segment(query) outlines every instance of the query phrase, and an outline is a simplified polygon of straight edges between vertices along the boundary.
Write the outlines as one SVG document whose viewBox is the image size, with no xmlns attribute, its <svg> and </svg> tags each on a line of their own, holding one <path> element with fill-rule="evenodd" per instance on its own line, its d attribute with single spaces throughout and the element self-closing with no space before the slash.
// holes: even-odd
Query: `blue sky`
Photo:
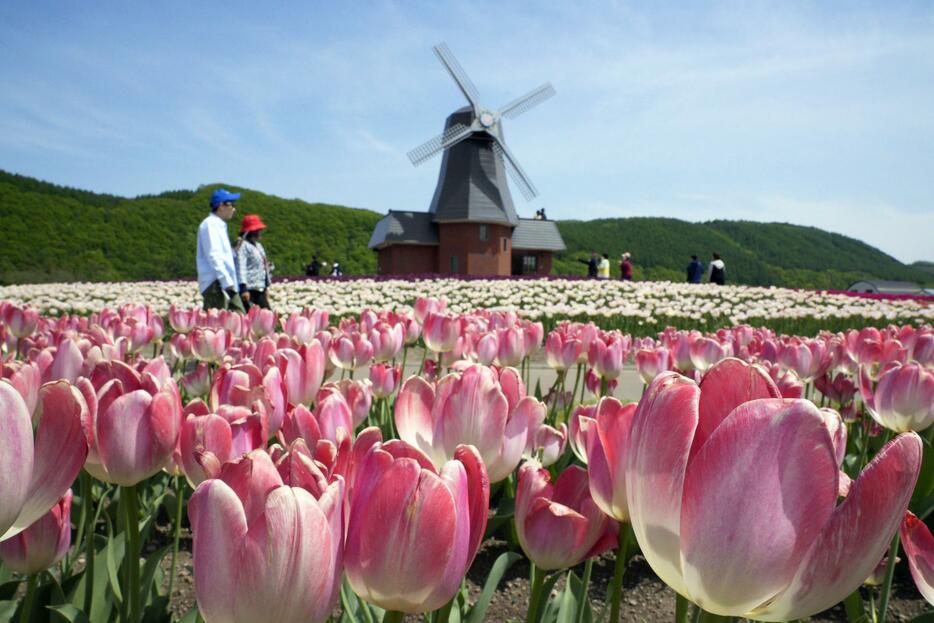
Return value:
<svg viewBox="0 0 934 623">
<path fill-rule="evenodd" d="M 466 103 L 431 51 L 431 45 L 445 40 L 477 86 L 484 104 L 496 108 L 548 80 L 558 95 L 504 126 L 508 144 L 541 193 L 532 203 L 512 191 L 521 216 L 545 206 L 551 218 L 662 216 L 698 221 L 719 218 L 790 222 L 820 227 L 862 239 L 903 261 L 934 260 L 934 2 L 501 3 L 493 2 L 252 3 L 248 2 L 5 2 L 0 7 L 0 168 L 70 186 L 130 196 L 221 181 L 281 196 L 368 208 L 426 210 L 436 183 L 440 158 L 414 169 L 404 153 L 440 132 L 446 115 Z"/>
</svg>

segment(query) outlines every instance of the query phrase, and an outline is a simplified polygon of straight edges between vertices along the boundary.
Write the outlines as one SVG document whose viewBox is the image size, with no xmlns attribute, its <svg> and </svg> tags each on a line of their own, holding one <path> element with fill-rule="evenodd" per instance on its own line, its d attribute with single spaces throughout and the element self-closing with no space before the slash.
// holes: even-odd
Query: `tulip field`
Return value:
<svg viewBox="0 0 934 623">
<path fill-rule="evenodd" d="M 742 324 L 768 328 L 788 334 L 812 335 L 822 330 L 834 331 L 891 324 L 934 324 L 934 298 L 847 296 L 838 293 L 743 286 L 721 286 L 660 282 L 633 282 L 572 279 L 393 279 L 347 278 L 343 279 L 300 279 L 276 282 L 269 291 L 275 308 L 286 315 L 309 307 L 328 312 L 334 318 L 357 315 L 366 308 L 400 311 L 408 310 L 419 297 L 445 298 L 449 312 L 466 313 L 479 309 L 519 312 L 527 319 L 542 321 L 550 330 L 557 320 L 595 321 L 603 329 L 616 329 L 637 336 L 651 336 L 669 326 L 706 331 Z M 148 305 L 158 314 L 165 314 L 172 305 L 181 308 L 202 305 L 195 283 L 190 281 L 167 282 L 65 283 L 0 286 L 0 299 L 31 306 L 48 315 L 77 314 L 82 316 L 130 303 Z"/>
<path fill-rule="evenodd" d="M 275 310 L 202 311 L 191 282 L 0 287 L 0 621 L 195 622 L 473 623 L 523 619 L 528 623 L 632 621 L 800 621 L 827 613 L 852 622 L 893 621 L 894 584 L 924 622 L 934 618 L 934 514 L 934 304 L 928 299 L 880 299 L 775 289 L 561 280 L 357 280 L 277 282 L 269 294 Z M 663 616 L 627 603 L 627 582 L 638 566 L 673 593 Z M 518 568 L 527 579 L 517 613 L 497 605 Z M 187 573 L 193 583 L 194 605 L 182 607 L 179 596 Z"/>
</svg>

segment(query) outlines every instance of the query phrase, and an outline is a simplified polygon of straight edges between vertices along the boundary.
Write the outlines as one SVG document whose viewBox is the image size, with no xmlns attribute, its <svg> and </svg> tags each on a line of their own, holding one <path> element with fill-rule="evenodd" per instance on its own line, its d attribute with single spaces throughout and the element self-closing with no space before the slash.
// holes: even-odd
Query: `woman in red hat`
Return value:
<svg viewBox="0 0 934 623">
<path fill-rule="evenodd" d="M 263 245 L 259 241 L 263 231 L 266 227 L 259 215 L 249 214 L 244 216 L 241 224 L 240 233 L 243 242 L 238 245 L 237 256 L 237 270 L 241 296 L 247 310 L 252 305 L 257 305 L 262 308 L 269 309 L 267 293 L 270 282 L 270 268 Z"/>
</svg>

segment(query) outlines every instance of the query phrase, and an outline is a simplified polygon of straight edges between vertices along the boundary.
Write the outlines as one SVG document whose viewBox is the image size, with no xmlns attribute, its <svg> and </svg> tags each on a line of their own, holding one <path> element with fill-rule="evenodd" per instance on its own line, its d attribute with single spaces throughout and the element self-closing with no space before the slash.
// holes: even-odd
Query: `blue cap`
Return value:
<svg viewBox="0 0 934 623">
<path fill-rule="evenodd" d="M 240 193 L 233 193 L 221 188 L 222 189 L 216 189 L 212 194 L 210 207 L 215 207 L 227 201 L 236 201 L 241 197 Z"/>
</svg>

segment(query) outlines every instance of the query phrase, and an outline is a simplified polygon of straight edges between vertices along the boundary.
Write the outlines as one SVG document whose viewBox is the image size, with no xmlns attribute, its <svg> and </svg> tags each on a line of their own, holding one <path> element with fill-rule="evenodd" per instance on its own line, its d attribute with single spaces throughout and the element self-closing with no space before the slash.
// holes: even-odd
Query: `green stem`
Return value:
<svg viewBox="0 0 934 623">
<path fill-rule="evenodd" d="M 406 364 L 408 349 L 410 348 L 406 344 L 403 349 L 403 354 L 401 370 L 400 378 L 400 382 L 405 380 L 406 370 Z"/>
<path fill-rule="evenodd" d="M 572 393 L 571 402 L 569 407 L 569 411 L 572 409 L 575 403 L 577 393 L 581 378 L 582 372 L 582 368 L 583 364 L 578 363 L 577 368 L 574 387 Z"/>
<path fill-rule="evenodd" d="M 402 623 L 404 619 L 405 615 L 403 612 L 397 611 L 386 611 L 386 612 L 383 618 L 382 623 Z"/>
<path fill-rule="evenodd" d="M 601 398 L 608 395 L 608 386 L 609 384 L 606 378 L 601 377 L 600 384 L 600 396 Z"/>
<path fill-rule="evenodd" d="M 675 623 L 688 623 L 690 607 L 690 601 L 679 593 L 676 593 Z"/>
<path fill-rule="evenodd" d="M 727 623 L 735 621 L 735 617 L 714 614 L 700 609 L 700 614 L 699 621 L 702 623 L 721 623 L 719 622 Z"/>
<path fill-rule="evenodd" d="M 138 516 L 137 491 L 135 485 L 121 487 L 121 496 L 125 497 L 126 547 L 124 561 L 126 572 L 126 583 L 125 592 L 128 606 L 129 623 L 139 623 L 141 611 L 140 606 L 140 579 L 139 575 L 140 543 Z"/>
<path fill-rule="evenodd" d="M 576 623 L 583 623 L 584 617 L 584 613 L 589 602 L 589 584 L 591 579 L 593 563 L 593 557 L 590 557 L 585 563 L 584 573 L 582 581 L 581 598 L 578 607 L 576 618 Z"/>
<path fill-rule="evenodd" d="M 900 532 L 896 530 L 889 549 L 888 558 L 884 580 L 881 589 L 879 612 L 877 621 L 880 623 L 885 623 L 895 565 L 900 543 Z"/>
<path fill-rule="evenodd" d="M 531 563 L 531 591 L 526 620 L 526 623 L 535 623 L 538 618 L 538 611 L 544 586 L 545 573 L 536 567 L 535 563 Z"/>
<path fill-rule="evenodd" d="M 844 605 L 848 621 L 852 623 L 865 620 L 865 614 L 864 603 L 860 594 L 859 587 L 857 589 L 844 599 Z"/>
<path fill-rule="evenodd" d="M 85 595 L 84 602 L 85 612 L 90 619 L 93 599 L 95 556 L 96 551 L 94 538 L 96 522 L 100 512 L 100 504 L 98 510 L 92 515 L 84 526 L 86 532 L 85 541 L 86 552 L 85 577 Z M 82 470 L 81 479 L 82 495 L 85 500 L 85 504 L 90 508 L 93 503 L 93 484 L 91 476 L 87 472 Z M 105 496 L 102 497 L 101 505 Z"/>
<path fill-rule="evenodd" d="M 35 573 L 28 575 L 26 592 L 23 603 L 20 618 L 20 623 L 27 623 L 30 619 L 35 599 L 35 592 L 38 574 Z"/>
<path fill-rule="evenodd" d="M 167 596 L 171 602 L 174 585 L 179 547 L 183 508 L 184 486 L 184 481 L 180 481 L 180 476 L 176 475 L 174 478 L 174 486 L 176 498 L 175 528 L 169 580 Z"/>
<path fill-rule="evenodd" d="M 619 621 L 621 595 L 622 589 L 622 581 L 628 557 L 628 550 L 633 534 L 631 527 L 628 523 L 620 523 L 618 537 L 618 548 L 616 554 L 616 559 L 613 579 L 608 589 L 609 595 L 608 595 L 611 606 L 610 615 L 610 622 L 615 623 Z"/>
</svg>

